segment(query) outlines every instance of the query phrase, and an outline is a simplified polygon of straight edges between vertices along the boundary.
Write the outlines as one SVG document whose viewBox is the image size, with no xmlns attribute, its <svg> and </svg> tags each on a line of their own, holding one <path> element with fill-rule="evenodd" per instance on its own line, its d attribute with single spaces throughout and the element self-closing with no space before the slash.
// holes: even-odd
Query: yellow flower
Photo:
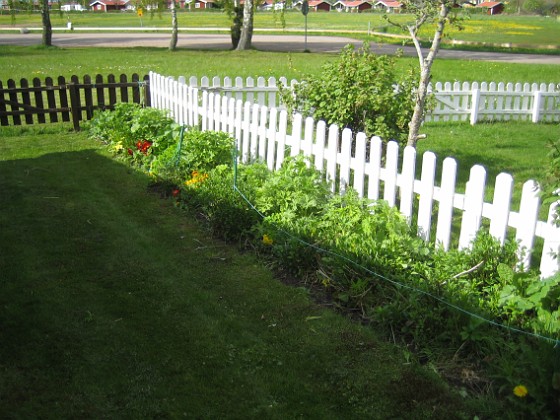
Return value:
<svg viewBox="0 0 560 420">
<path fill-rule="evenodd" d="M 523 385 L 517 385 L 513 390 L 514 395 L 520 398 L 523 398 L 527 396 L 528 392 L 527 388 Z"/>
<path fill-rule="evenodd" d="M 192 171 L 192 177 L 191 179 L 186 181 L 185 184 L 187 186 L 196 186 L 197 183 L 201 183 L 205 181 L 208 177 L 208 174 L 204 173 L 200 173 L 196 171 Z"/>
<path fill-rule="evenodd" d="M 265 234 L 263 236 L 262 242 L 263 240 L 263 244 L 269 246 L 273 244 L 273 240 L 269 235 Z"/>
</svg>

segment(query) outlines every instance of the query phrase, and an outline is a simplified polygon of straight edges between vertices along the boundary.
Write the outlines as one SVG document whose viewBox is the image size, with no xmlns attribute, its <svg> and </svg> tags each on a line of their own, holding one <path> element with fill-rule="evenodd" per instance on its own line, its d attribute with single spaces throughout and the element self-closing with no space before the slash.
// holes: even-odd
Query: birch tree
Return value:
<svg viewBox="0 0 560 420">
<path fill-rule="evenodd" d="M 253 25 L 254 15 L 254 0 L 245 0 L 244 4 L 243 13 L 243 17 L 240 38 L 236 50 L 246 50 L 251 48 L 252 44 Z"/>
<path fill-rule="evenodd" d="M 176 50 L 178 39 L 178 28 L 177 9 L 177 5 L 176 0 L 172 0 L 170 5 L 171 9 L 172 23 L 172 32 L 169 46 L 169 50 L 174 51 Z"/>
<path fill-rule="evenodd" d="M 407 23 L 396 23 L 388 19 L 391 24 L 395 25 L 408 32 L 416 50 L 419 61 L 420 73 L 420 77 L 415 96 L 415 103 L 413 115 L 409 124 L 409 130 L 407 144 L 416 148 L 417 141 L 422 137 L 419 133 L 422 122 L 424 118 L 428 96 L 428 89 L 431 78 L 431 69 L 438 53 L 445 29 L 447 24 L 453 24 L 458 22 L 457 18 L 450 13 L 454 4 L 454 0 L 403 0 L 403 6 L 408 13 L 412 14 L 414 21 Z M 426 24 L 435 24 L 435 27 L 430 47 L 426 54 L 421 47 L 421 42 L 418 34 L 420 30 Z"/>
</svg>

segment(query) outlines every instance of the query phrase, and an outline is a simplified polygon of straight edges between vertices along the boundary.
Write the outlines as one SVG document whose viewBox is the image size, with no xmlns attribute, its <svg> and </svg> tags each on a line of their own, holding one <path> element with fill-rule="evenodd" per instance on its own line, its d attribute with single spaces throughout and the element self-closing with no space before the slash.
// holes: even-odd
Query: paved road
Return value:
<svg viewBox="0 0 560 420">
<path fill-rule="evenodd" d="M 138 46 L 147 47 L 168 47 L 170 35 L 166 33 L 89 33 L 73 32 L 71 33 L 53 33 L 53 44 L 60 47 L 134 47 Z M 442 58 L 450 58 L 517 63 L 550 64 L 560 64 L 560 56 L 483 52 L 440 50 L 438 56 Z M 259 50 L 268 51 L 283 51 L 302 52 L 305 48 L 304 35 L 281 35 L 253 34 L 253 47 Z M 211 49 L 218 50 L 227 50 L 231 48 L 230 35 L 222 34 L 179 33 L 178 48 L 205 50 Z M 362 41 L 347 37 L 325 36 L 307 36 L 307 49 L 312 52 L 338 52 L 346 45 L 350 43 L 358 46 L 362 46 Z M 0 45 L 18 45 L 25 46 L 41 44 L 41 33 L 29 33 L 27 34 L 0 34 Z M 384 44 L 371 44 L 371 50 L 379 54 L 393 54 L 399 46 Z M 413 47 L 403 47 L 404 55 L 417 56 Z"/>
</svg>

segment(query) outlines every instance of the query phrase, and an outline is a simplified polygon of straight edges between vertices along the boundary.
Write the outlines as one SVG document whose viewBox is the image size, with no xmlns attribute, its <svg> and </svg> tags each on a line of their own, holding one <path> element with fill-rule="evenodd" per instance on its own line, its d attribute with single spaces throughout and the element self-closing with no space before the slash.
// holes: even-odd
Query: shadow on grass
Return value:
<svg viewBox="0 0 560 420">
<path fill-rule="evenodd" d="M 399 418 L 405 411 L 408 418 L 472 418 L 461 399 L 425 369 L 403 363 L 401 351 L 377 338 L 373 332 L 312 303 L 304 290 L 283 286 L 251 256 L 207 238 L 185 214 L 171 203 L 145 191 L 149 179 L 91 149 L 0 162 L 0 265 L 3 271 L 0 286 L 0 411 L 16 418 L 188 417 L 193 418 Z M 411 386 L 422 383 L 421 395 Z"/>
</svg>

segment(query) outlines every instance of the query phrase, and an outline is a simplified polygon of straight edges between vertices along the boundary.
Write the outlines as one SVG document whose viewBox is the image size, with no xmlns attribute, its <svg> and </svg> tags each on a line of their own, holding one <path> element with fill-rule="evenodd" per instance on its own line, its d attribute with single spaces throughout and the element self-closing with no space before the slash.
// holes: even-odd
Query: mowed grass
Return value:
<svg viewBox="0 0 560 420">
<path fill-rule="evenodd" d="M 337 54 L 267 52 L 254 50 L 241 52 L 235 51 L 210 51 L 181 49 L 175 52 L 171 52 L 164 48 L 70 48 L 16 47 L 0 45 L 0 80 L 5 84 L 9 78 L 18 81 L 22 78 L 32 79 L 36 77 L 43 80 L 47 77 L 51 78 L 89 75 L 128 74 L 136 73 L 143 75 L 151 71 L 174 77 L 184 76 L 233 77 L 284 77 L 301 80 L 305 76 L 316 74 L 322 71 L 325 64 L 337 58 Z M 433 82 L 460 81 L 530 83 L 558 83 L 558 65 L 525 64 L 468 60 L 438 59 L 433 66 Z M 405 71 L 412 67 L 418 67 L 418 59 L 411 57 L 396 58 L 397 71 Z M 375 52 L 375 43 L 371 48 Z"/>
<path fill-rule="evenodd" d="M 3 418 L 314 418 L 319 419 L 362 418 L 472 418 L 475 412 L 483 416 L 495 405 L 459 397 L 429 370 L 406 362 L 402 351 L 378 338 L 373 331 L 313 302 L 306 290 L 281 284 L 255 257 L 208 237 L 186 213 L 173 205 L 172 201 L 146 190 L 151 180 L 114 161 L 83 133 L 70 133 L 64 128 L 52 126 L 39 129 L 2 129 L 0 147 L 0 371 L 0 412 Z"/>
</svg>

